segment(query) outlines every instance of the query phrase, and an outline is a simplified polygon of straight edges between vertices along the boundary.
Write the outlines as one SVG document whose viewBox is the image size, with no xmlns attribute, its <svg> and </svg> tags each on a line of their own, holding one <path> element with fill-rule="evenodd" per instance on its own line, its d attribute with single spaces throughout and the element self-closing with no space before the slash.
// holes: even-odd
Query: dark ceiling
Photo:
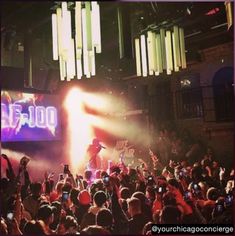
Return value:
<svg viewBox="0 0 235 236">
<path fill-rule="evenodd" d="M 141 30 L 146 30 L 148 25 L 154 25 L 157 27 L 169 28 L 175 24 L 182 26 L 185 30 L 186 41 L 187 59 L 197 54 L 199 50 L 229 41 L 233 41 L 233 28 L 228 31 L 226 21 L 227 23 L 224 2 L 142 2 L 121 2 L 99 2 L 101 11 L 102 49 L 102 54 L 97 55 L 97 74 L 105 75 L 108 79 L 114 77 L 121 78 L 127 76 L 134 75 L 135 71 L 132 47 L 127 47 L 124 59 L 119 60 L 118 38 L 117 8 L 120 7 L 123 12 L 123 18 L 124 32 L 131 37 L 125 37 L 125 44 L 130 45 L 134 36 L 138 35 Z M 7 33 L 14 39 L 15 44 L 24 41 L 24 36 L 28 29 L 32 29 L 32 38 L 35 48 L 34 63 L 39 63 L 38 67 L 42 67 L 42 64 L 37 57 L 43 58 L 45 64 L 54 68 L 58 68 L 58 63 L 51 60 L 51 14 L 55 6 L 56 2 L 8 1 L 1 1 L 1 33 L 2 37 L 6 37 Z M 212 14 L 209 13 L 212 9 Z"/>
</svg>

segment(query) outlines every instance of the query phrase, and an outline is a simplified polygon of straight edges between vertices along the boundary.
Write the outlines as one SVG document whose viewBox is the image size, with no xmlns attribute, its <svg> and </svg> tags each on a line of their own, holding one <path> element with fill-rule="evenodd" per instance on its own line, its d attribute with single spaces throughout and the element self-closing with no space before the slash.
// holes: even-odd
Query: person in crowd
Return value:
<svg viewBox="0 0 235 236">
<path fill-rule="evenodd" d="M 95 219 L 96 215 L 100 209 L 101 209 L 105 208 L 105 204 L 107 200 L 107 195 L 102 191 L 97 191 L 94 196 L 93 199 L 93 206 L 91 206 L 88 210 L 87 214 L 84 215 L 81 224 L 81 230 L 89 225 L 94 225 L 95 223 Z"/>
<path fill-rule="evenodd" d="M 48 204 L 44 205 L 42 205 L 38 210 L 37 216 L 37 220 L 39 220 L 43 221 L 44 225 L 44 227 L 46 234 L 51 234 L 55 233 L 51 230 L 50 226 L 54 221 L 54 212 L 56 212 L 56 208 L 54 207 L 52 207 Z"/>
<path fill-rule="evenodd" d="M 130 217 L 129 224 L 129 229 L 128 234 L 133 234 L 138 235 L 136 234 L 141 234 L 143 229 L 144 225 L 148 222 L 142 211 L 141 206 L 141 200 L 135 197 L 132 197 L 128 202 L 128 211 L 131 218 Z"/>
<path fill-rule="evenodd" d="M 32 218 L 32 219 L 36 219 L 36 217 L 39 207 L 41 199 L 42 189 L 42 184 L 38 182 L 37 182 L 30 184 L 30 190 L 31 194 L 26 197 L 23 202 L 23 203 L 25 210 L 29 212 Z"/>
<path fill-rule="evenodd" d="M 74 173 L 69 171 L 58 176 L 46 174 L 36 182 L 32 182 L 34 173 L 30 173 L 27 168 L 30 159 L 22 157 L 16 173 L 11 163 L 11 158 L 2 153 L 1 160 L 6 164 L 6 170 L 0 181 L 1 185 L 0 191 L 1 195 L 1 218 L 0 231 L 1 235 L 10 235 L 57 234 L 61 235 L 70 234 L 121 234 L 125 235 L 136 234 L 151 235 L 151 224 L 206 224 L 210 223 L 217 224 L 233 223 L 234 183 L 234 169 L 222 164 L 222 160 L 215 160 L 215 154 L 210 149 L 199 155 L 203 150 L 195 152 L 192 160 L 188 153 L 194 140 L 188 142 L 178 134 L 162 129 L 158 138 L 157 145 L 153 150 L 158 154 L 157 158 L 162 164 L 154 166 L 154 158 L 149 157 L 148 149 L 144 152 L 146 156 L 144 168 L 132 166 L 127 166 L 123 163 L 117 163 L 107 169 L 96 169 L 96 173 L 86 168 L 84 174 Z"/>
</svg>

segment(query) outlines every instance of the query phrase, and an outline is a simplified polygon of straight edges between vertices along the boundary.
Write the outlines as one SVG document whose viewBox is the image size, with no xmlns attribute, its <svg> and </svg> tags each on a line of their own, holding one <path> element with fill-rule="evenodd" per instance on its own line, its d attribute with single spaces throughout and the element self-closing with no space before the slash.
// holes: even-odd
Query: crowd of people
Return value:
<svg viewBox="0 0 235 236">
<path fill-rule="evenodd" d="M 196 161 L 190 162 L 186 157 L 165 162 L 150 149 L 148 158 L 150 162 L 143 161 L 139 166 L 126 166 L 123 161 L 112 166 L 107 170 L 97 169 L 93 171 L 86 169 L 83 174 L 71 172 L 69 166 L 65 165 L 64 170 L 57 177 L 52 171 L 44 175 L 41 182 L 31 182 L 31 173 L 27 170 L 28 162 L 26 157 L 22 158 L 17 171 L 13 170 L 11 163 L 11 158 L 2 153 L 1 161 L 7 163 L 6 176 L 1 178 L 1 235 L 15 234 L 19 235 L 48 234 L 57 234 L 61 235 L 68 234 L 122 234 L 126 235 L 135 234 L 151 235 L 151 224 L 228 224 L 233 223 L 233 210 L 234 170 L 226 168 L 213 158 L 212 154 L 209 150 L 204 155 L 198 156 Z M 176 149 L 171 151 L 176 153 L 181 152 Z"/>
</svg>

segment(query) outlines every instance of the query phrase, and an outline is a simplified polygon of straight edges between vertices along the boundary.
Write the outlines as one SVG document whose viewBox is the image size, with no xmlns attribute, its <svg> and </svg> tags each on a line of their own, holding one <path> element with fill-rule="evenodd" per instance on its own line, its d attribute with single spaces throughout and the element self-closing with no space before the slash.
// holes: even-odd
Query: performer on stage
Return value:
<svg viewBox="0 0 235 236">
<path fill-rule="evenodd" d="M 95 139 L 93 139 L 91 146 L 90 144 L 87 151 L 88 159 L 89 157 L 88 169 L 96 169 L 100 168 L 98 166 L 97 160 L 98 156 L 98 154 L 101 150 L 102 148 L 106 148 L 100 144 L 100 139 L 99 141 L 96 137 Z"/>
</svg>

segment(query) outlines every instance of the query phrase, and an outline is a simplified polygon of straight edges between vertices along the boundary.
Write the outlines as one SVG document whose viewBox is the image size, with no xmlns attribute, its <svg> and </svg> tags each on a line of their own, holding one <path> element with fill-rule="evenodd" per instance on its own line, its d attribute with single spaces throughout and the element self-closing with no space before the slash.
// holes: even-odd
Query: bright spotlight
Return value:
<svg viewBox="0 0 235 236">
<path fill-rule="evenodd" d="M 69 148 L 69 152 L 71 168 L 73 171 L 77 171 L 79 169 L 83 167 L 87 160 L 85 160 L 86 152 L 88 146 L 93 138 L 93 134 L 92 127 L 87 115 L 84 111 L 83 97 L 83 93 L 78 89 L 73 89 L 69 91 L 64 104 L 67 111 L 68 117 L 68 128 Z"/>
</svg>

